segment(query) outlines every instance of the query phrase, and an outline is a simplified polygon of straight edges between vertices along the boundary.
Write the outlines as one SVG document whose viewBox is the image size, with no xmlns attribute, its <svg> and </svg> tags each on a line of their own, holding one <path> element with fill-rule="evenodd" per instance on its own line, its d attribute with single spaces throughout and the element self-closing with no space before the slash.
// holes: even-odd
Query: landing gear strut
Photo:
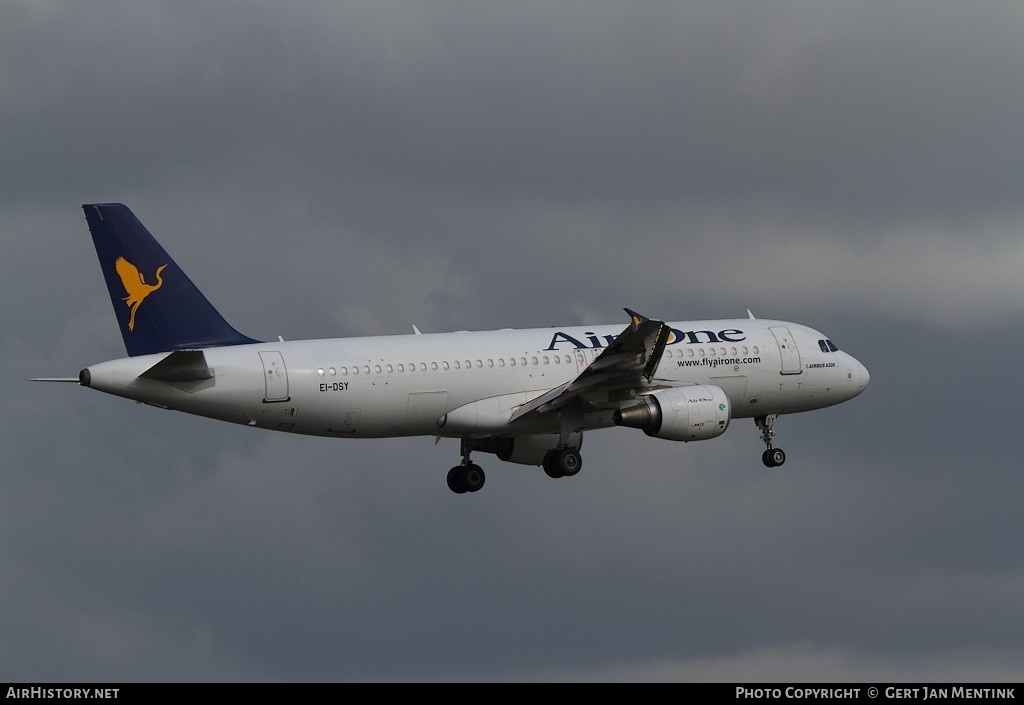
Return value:
<svg viewBox="0 0 1024 705">
<path fill-rule="evenodd" d="M 471 447 L 468 439 L 462 439 L 461 446 L 463 459 L 461 464 L 453 467 L 447 473 L 447 483 L 450 490 L 455 493 L 460 494 L 468 492 L 477 492 L 482 488 L 485 482 L 485 474 L 482 468 L 470 460 Z"/>
<path fill-rule="evenodd" d="M 582 458 L 579 450 L 582 446 L 582 430 L 584 426 L 582 409 L 578 406 L 569 406 L 559 410 L 559 440 L 557 447 L 545 453 L 542 459 L 542 464 L 545 474 L 554 479 L 575 476 L 582 467 Z"/>
<path fill-rule="evenodd" d="M 773 426 L 778 414 L 772 414 L 755 418 L 755 423 L 761 431 L 761 438 L 765 443 L 767 448 L 762 455 L 762 461 L 766 467 L 773 468 L 781 465 L 785 462 L 786 456 L 784 450 L 777 448 L 773 448 L 772 439 L 775 434 Z"/>
</svg>

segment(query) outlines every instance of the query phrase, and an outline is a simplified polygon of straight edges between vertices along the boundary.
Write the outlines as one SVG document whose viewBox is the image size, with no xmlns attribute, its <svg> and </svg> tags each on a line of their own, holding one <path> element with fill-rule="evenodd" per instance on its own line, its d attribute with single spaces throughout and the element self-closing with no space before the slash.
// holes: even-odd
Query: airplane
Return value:
<svg viewBox="0 0 1024 705">
<path fill-rule="evenodd" d="M 627 308 L 628 325 L 617 324 L 423 334 L 413 325 L 413 334 L 291 341 L 261 341 L 245 336 L 230 326 L 126 205 L 114 203 L 82 205 L 129 358 L 90 364 L 75 378 L 34 378 L 38 381 L 65 381 L 153 406 L 264 429 L 334 438 L 436 437 L 460 440 L 461 462 L 447 471 L 448 488 L 458 494 L 480 491 L 485 482 L 485 471 L 470 458 L 473 452 L 495 454 L 501 461 L 541 467 L 550 478 L 572 477 L 580 471 L 583 432 L 617 426 L 640 430 L 650 437 L 685 442 L 721 437 L 733 419 L 752 417 L 766 447 L 761 460 L 769 469 L 783 465 L 786 453 L 772 444 L 778 416 L 824 408 L 852 399 L 865 390 L 870 378 L 867 368 L 822 333 L 798 323 L 755 318 L 748 308 L 746 318 L 674 322 L 656 321 Z"/>
</svg>

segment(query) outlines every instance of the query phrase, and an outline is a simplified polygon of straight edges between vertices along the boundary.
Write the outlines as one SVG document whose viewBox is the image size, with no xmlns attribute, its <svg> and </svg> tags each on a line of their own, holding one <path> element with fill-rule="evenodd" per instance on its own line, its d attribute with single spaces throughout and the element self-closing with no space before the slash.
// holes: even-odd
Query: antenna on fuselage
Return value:
<svg viewBox="0 0 1024 705">
<path fill-rule="evenodd" d="M 755 317 L 753 313 L 752 313 L 750 309 L 747 309 L 748 318 L 753 320 Z"/>
</svg>

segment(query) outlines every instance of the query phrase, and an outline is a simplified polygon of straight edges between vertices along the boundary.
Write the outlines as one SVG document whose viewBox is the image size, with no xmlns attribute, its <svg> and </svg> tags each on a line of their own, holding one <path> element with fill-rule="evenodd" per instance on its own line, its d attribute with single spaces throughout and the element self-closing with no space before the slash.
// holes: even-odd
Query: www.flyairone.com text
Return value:
<svg viewBox="0 0 1024 705">
<path fill-rule="evenodd" d="M 677 362 L 679 367 L 709 366 L 716 367 L 724 365 L 758 364 L 762 361 L 760 357 L 746 357 L 742 358 L 705 358 L 690 360 L 682 360 Z"/>
</svg>

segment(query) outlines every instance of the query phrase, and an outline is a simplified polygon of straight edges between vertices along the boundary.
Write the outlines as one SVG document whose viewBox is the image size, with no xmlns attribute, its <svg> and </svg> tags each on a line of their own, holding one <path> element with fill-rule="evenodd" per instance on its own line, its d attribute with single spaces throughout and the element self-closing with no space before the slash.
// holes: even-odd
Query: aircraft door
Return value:
<svg viewBox="0 0 1024 705">
<path fill-rule="evenodd" d="M 259 352 L 265 374 L 266 393 L 263 402 L 277 402 L 289 400 L 289 391 L 287 373 L 283 358 L 279 351 Z"/>
<path fill-rule="evenodd" d="M 788 327 L 771 327 L 770 329 L 779 347 L 781 358 L 781 370 L 782 374 L 798 374 L 802 372 L 800 355 L 795 341 Z"/>
</svg>

